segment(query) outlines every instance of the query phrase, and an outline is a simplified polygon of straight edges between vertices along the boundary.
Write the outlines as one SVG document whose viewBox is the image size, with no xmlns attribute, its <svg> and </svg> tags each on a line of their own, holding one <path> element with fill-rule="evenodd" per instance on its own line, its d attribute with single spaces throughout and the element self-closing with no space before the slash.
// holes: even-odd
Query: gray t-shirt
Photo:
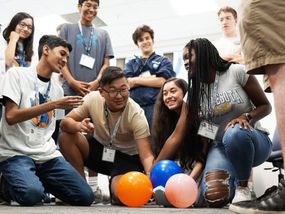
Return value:
<svg viewBox="0 0 285 214">
<path fill-rule="evenodd" d="M 253 105 L 251 101 L 243 88 L 248 81 L 249 75 L 245 73 L 245 66 L 238 64 L 233 64 L 225 73 L 220 73 L 215 77 L 219 79 L 216 81 L 217 85 L 215 96 L 215 102 L 214 115 L 213 122 L 219 126 L 219 130 L 217 135 L 216 140 L 220 141 L 223 138 L 224 130 L 228 122 L 246 112 L 250 112 L 253 108 Z M 216 83 L 212 83 L 213 86 Z"/>
<path fill-rule="evenodd" d="M 64 24 L 60 32 L 59 36 L 67 41 L 71 44 L 73 49 L 70 55 L 68 62 L 69 69 L 74 79 L 79 81 L 88 82 L 95 80 L 102 66 L 105 57 L 113 58 L 114 56 L 110 38 L 108 33 L 104 30 L 99 28 L 95 28 L 91 25 L 82 25 L 82 31 L 83 35 L 82 37 L 78 23 L 74 24 Z M 95 61 L 93 69 L 84 66 L 79 64 L 82 54 L 88 55 L 84 47 L 88 47 L 90 36 L 93 27 L 93 35 L 91 38 L 92 43 L 90 52 L 89 56 L 95 58 Z M 64 91 L 65 95 L 76 95 L 77 93 L 70 87 L 66 81 L 64 81 L 63 86 Z"/>
</svg>

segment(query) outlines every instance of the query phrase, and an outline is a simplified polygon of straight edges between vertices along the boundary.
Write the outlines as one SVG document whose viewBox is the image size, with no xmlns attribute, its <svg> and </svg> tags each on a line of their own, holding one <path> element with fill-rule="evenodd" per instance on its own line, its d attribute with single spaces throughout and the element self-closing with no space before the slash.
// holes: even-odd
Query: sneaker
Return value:
<svg viewBox="0 0 285 214">
<path fill-rule="evenodd" d="M 110 199 L 109 195 L 105 194 L 103 194 L 103 193 L 99 186 L 98 185 L 95 191 L 94 190 L 95 199 L 93 203 L 95 204 L 100 203 L 106 204 L 110 203 Z"/>
<path fill-rule="evenodd" d="M 251 200 L 251 193 L 249 188 L 247 187 L 239 187 L 241 186 L 237 187 L 236 192 L 235 190 L 235 195 L 232 201 L 232 203 L 236 203 L 242 201 L 247 201 Z"/>
<path fill-rule="evenodd" d="M 279 184 L 277 189 L 275 188 L 270 188 L 269 191 L 267 189 L 267 195 L 264 194 L 263 196 L 254 201 L 241 202 L 233 204 L 230 205 L 229 209 L 234 212 L 237 213 L 245 214 L 258 213 L 262 214 L 263 213 L 276 213 L 280 214 L 281 213 L 285 214 L 285 181 L 281 180 Z"/>
</svg>

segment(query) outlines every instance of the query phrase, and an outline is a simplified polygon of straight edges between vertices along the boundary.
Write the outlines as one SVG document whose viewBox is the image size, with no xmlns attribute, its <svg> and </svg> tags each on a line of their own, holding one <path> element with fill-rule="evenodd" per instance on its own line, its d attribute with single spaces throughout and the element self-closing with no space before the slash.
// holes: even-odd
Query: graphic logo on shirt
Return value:
<svg viewBox="0 0 285 214">
<path fill-rule="evenodd" d="M 216 95 L 214 113 L 216 115 L 223 115 L 231 111 L 233 103 L 234 104 L 239 104 L 244 103 L 244 102 L 237 90 L 233 89 L 234 90 L 229 90 L 219 93 Z"/>
<path fill-rule="evenodd" d="M 43 114 L 39 116 L 32 118 L 32 120 L 31 120 L 34 126 L 38 126 L 43 128 L 47 127 L 50 123 L 53 115 L 53 111 L 49 111 L 49 112 Z M 39 95 L 39 104 L 41 104 L 46 103 L 50 101 L 49 99 L 45 99 L 43 95 L 40 92 Z M 36 98 L 30 98 L 30 102 L 31 106 L 32 107 L 36 106 L 38 102 Z"/>
<path fill-rule="evenodd" d="M 79 45 L 85 44 L 88 45 L 89 36 L 87 39 L 82 36 L 81 33 L 78 33 L 76 36 L 76 44 Z M 91 38 L 92 42 L 92 46 L 94 47 L 96 45 L 97 41 L 97 37 L 94 35 L 93 34 Z"/>
</svg>

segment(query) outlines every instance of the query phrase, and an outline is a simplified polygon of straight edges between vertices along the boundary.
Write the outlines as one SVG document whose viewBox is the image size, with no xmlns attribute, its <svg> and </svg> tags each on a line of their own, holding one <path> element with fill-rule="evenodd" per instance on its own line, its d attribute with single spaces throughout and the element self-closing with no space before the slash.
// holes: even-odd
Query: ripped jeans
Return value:
<svg viewBox="0 0 285 214">
<path fill-rule="evenodd" d="M 236 181 L 235 171 L 229 159 L 227 158 L 224 147 L 222 143 L 213 143 L 210 147 L 208 152 L 207 159 L 206 163 L 199 186 L 200 186 L 199 191 L 199 197 L 195 204 L 196 207 L 222 207 L 229 203 L 233 198 L 235 193 Z"/>
</svg>

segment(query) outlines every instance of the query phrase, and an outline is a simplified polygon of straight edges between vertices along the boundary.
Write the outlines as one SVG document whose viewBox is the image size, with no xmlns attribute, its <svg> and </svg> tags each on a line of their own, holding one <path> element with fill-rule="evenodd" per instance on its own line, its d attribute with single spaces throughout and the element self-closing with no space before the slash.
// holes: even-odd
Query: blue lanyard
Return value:
<svg viewBox="0 0 285 214">
<path fill-rule="evenodd" d="M 92 26 L 91 32 L 89 37 L 88 44 L 86 45 L 83 34 L 82 25 L 79 21 L 78 24 L 79 28 L 82 38 L 82 43 L 87 54 L 88 55 L 90 55 L 92 44 L 92 40 L 94 33 L 94 27 Z"/>
</svg>

